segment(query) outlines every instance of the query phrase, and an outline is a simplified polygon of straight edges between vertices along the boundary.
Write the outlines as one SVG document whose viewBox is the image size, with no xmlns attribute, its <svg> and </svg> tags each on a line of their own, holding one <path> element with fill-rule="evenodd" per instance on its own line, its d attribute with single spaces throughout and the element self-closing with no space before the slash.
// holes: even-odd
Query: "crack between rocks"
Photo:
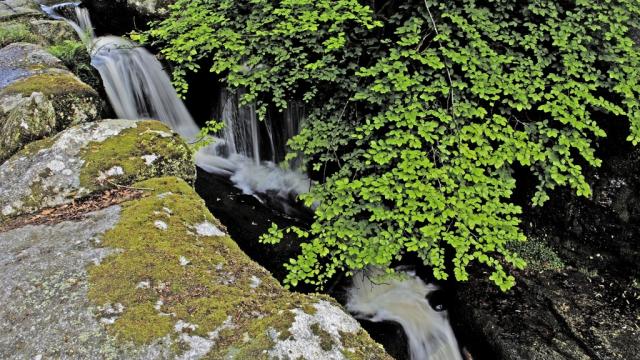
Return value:
<svg viewBox="0 0 640 360">
<path fill-rule="evenodd" d="M 571 327 L 565 319 L 563 315 L 557 310 L 552 300 L 545 296 L 546 301 L 549 308 L 551 312 L 556 319 L 565 330 L 566 334 L 589 356 L 593 359 L 598 360 L 604 360 L 595 351 L 591 349 L 583 339 L 577 334 L 573 331 Z"/>
</svg>

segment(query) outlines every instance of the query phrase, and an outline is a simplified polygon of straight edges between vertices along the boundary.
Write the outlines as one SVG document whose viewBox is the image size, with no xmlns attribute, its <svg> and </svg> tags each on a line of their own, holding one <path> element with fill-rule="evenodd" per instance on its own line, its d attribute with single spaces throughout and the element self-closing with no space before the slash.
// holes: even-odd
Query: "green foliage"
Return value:
<svg viewBox="0 0 640 360">
<path fill-rule="evenodd" d="M 194 142 L 189 144 L 193 152 L 194 156 L 199 150 L 208 146 L 215 141 L 215 138 L 211 136 L 218 133 L 224 128 L 224 123 L 214 120 L 208 120 L 205 124 L 201 129 L 197 137 Z"/>
<path fill-rule="evenodd" d="M 79 41 L 71 40 L 64 40 L 63 42 L 49 47 L 48 51 L 62 61 L 64 65 L 76 75 L 84 82 L 96 89 L 101 88 L 101 83 L 92 66 L 90 65 L 91 59 L 85 44 Z"/>
<path fill-rule="evenodd" d="M 0 47 L 3 47 L 15 42 L 34 42 L 37 40 L 36 36 L 32 33 L 27 25 L 23 23 L 17 22 L 10 22 L 8 23 L 3 23 L 0 29 Z"/>
<path fill-rule="evenodd" d="M 639 27 L 640 7 L 638 0 L 572 1 L 531 0 L 381 1 L 375 9 L 354 0 L 283 0 L 279 1 L 179 0 L 171 8 L 170 17 L 136 39 L 156 43 L 168 59 L 177 64 L 174 78 L 179 88 L 186 92 L 185 72 L 198 71 L 203 59 L 212 63 L 211 71 L 224 75 L 227 87 L 245 89 L 244 102 L 255 102 L 263 113 L 269 105 L 283 110 L 289 101 L 304 101 L 310 110 L 301 133 L 289 143 L 293 151 L 303 153 L 318 182 L 302 199 L 309 205 L 317 204 L 314 221 L 310 228 L 271 229 L 262 241 L 274 243 L 282 239 L 282 231 L 294 231 L 302 241 L 302 253 L 285 266 L 290 272 L 286 282 L 293 286 L 302 281 L 321 286 L 338 271 L 352 271 L 372 265 L 387 266 L 409 252 L 416 253 L 439 279 L 467 280 L 469 264 L 480 263 L 491 269 L 490 278 L 505 291 L 515 283 L 507 268 L 524 268 L 525 262 L 507 245 L 526 240 L 519 226 L 522 209 L 512 200 L 516 185 L 514 167 L 528 169 L 538 185 L 531 204 L 540 206 L 549 198 L 548 191 L 560 186 L 570 187 L 579 196 L 591 196 L 591 190 L 581 170 L 586 166 L 600 166 L 593 145 L 606 135 L 601 126 L 607 121 L 630 124 L 629 142 L 640 143 L 640 53 L 630 34 Z"/>
<path fill-rule="evenodd" d="M 536 272 L 551 271 L 560 271 L 565 269 L 565 264 L 556 252 L 548 245 L 546 237 L 545 238 L 535 237 L 529 237 L 527 241 L 509 244 L 509 249 L 518 253 L 527 263 L 527 270 Z"/>
</svg>

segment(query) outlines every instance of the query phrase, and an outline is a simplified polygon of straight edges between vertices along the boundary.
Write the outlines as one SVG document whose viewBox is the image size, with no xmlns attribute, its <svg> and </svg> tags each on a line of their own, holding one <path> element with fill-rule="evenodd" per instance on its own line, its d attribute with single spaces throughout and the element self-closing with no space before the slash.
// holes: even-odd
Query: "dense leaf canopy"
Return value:
<svg viewBox="0 0 640 360">
<path fill-rule="evenodd" d="M 224 76 L 227 87 L 245 89 L 243 101 L 257 104 L 262 115 L 270 108 L 284 109 L 291 101 L 304 102 L 309 110 L 303 131 L 289 143 L 293 153 L 302 152 L 318 182 L 303 198 L 308 204 L 318 204 L 311 228 L 273 229 L 262 240 L 276 243 L 285 231 L 295 231 L 303 243 L 301 254 L 286 265 L 290 273 L 285 281 L 294 286 L 301 281 L 321 285 L 338 271 L 353 271 L 371 265 L 387 266 L 409 252 L 416 253 L 440 280 L 452 275 L 460 281 L 468 279 L 468 266 L 475 261 L 491 268 L 491 279 L 504 290 L 515 284 L 509 268 L 521 268 L 526 264 L 508 245 L 524 239 L 519 219 L 522 209 L 512 201 L 517 184 L 513 174 L 516 166 L 527 169 L 538 185 L 531 204 L 543 205 L 550 190 L 563 185 L 586 197 L 591 193 L 582 168 L 601 165 L 593 145 L 605 135 L 603 123 L 612 122 L 630 128 L 628 141 L 640 143 L 640 53 L 632 35 L 640 25 L 640 2 L 636 0 L 528 0 L 378 1 L 371 3 L 354 0 L 177 0 L 169 17 L 135 38 L 158 45 L 165 57 L 176 65 L 174 77 L 179 89 L 186 92 L 185 73 L 199 70 L 199 64 L 212 64 L 211 70 Z"/>
</svg>

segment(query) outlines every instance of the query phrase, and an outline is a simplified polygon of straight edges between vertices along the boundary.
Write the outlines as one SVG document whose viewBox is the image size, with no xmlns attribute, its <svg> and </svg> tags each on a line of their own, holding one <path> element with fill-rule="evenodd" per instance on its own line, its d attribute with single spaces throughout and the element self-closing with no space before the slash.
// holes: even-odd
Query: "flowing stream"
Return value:
<svg viewBox="0 0 640 360">
<path fill-rule="evenodd" d="M 348 292 L 347 310 L 359 318 L 375 322 L 392 321 L 399 323 L 403 328 L 407 336 L 409 343 L 410 356 L 412 360 L 462 360 L 456 339 L 448 320 L 446 311 L 436 311 L 429 303 L 428 296 L 438 289 L 435 285 L 425 283 L 413 273 L 409 272 L 400 273 L 401 277 L 382 278 L 384 272 L 377 270 L 368 270 L 354 275 L 352 285 Z"/>
<path fill-rule="evenodd" d="M 212 144 L 200 150 L 196 156 L 196 164 L 207 172 L 229 177 L 234 184 L 246 194 L 266 194 L 286 200 L 309 189 L 310 181 L 303 173 L 293 170 L 284 170 L 276 165 L 283 160 L 286 149 L 286 141 L 297 133 L 304 114 L 304 108 L 292 103 L 281 118 L 258 121 L 254 106 L 240 106 L 239 94 L 221 90 L 219 96 L 220 109 L 216 115 L 225 122 L 225 127 Z M 76 3 L 68 3 L 41 7 L 51 18 L 67 20 L 85 43 L 91 55 L 92 64 L 100 73 L 109 100 L 118 117 L 125 119 L 159 119 L 190 142 L 197 140 L 199 128 L 178 96 L 160 62 L 144 48 L 124 38 L 112 36 L 96 37 L 87 10 Z M 389 279 L 382 283 L 372 281 L 379 273 L 372 271 L 355 275 L 349 293 L 348 310 L 360 318 L 375 322 L 388 320 L 400 323 L 408 336 L 411 360 L 462 360 L 445 312 L 438 312 L 431 307 L 426 297 L 437 288 L 406 272 L 404 279 Z"/>
<path fill-rule="evenodd" d="M 41 7 L 51 18 L 67 20 L 85 43 L 92 59 L 91 63 L 100 73 L 108 97 L 117 117 L 125 119 L 156 119 L 162 121 L 190 142 L 196 141 L 199 133 L 199 128 L 178 96 L 161 64 L 154 55 L 141 46 L 121 37 L 111 36 L 96 37 L 93 28 L 88 11 L 76 1 Z M 309 190 L 310 180 L 300 171 L 282 169 L 277 164 L 286 150 L 286 141 L 297 133 L 300 117 L 294 117 L 289 114 L 298 114 L 294 105 L 285 114 L 284 119 L 290 123 L 277 128 L 285 130 L 276 133 L 269 120 L 265 121 L 266 130 L 260 131 L 261 123 L 257 118 L 255 108 L 251 106 L 240 106 L 237 95 L 223 90 L 220 95 L 223 108 L 218 115 L 225 124 L 225 128 L 212 144 L 200 150 L 196 155 L 196 164 L 206 171 L 226 176 L 246 194 L 258 194 L 278 197 L 285 201 Z M 260 141 L 267 138 L 267 151 L 262 151 Z"/>
</svg>

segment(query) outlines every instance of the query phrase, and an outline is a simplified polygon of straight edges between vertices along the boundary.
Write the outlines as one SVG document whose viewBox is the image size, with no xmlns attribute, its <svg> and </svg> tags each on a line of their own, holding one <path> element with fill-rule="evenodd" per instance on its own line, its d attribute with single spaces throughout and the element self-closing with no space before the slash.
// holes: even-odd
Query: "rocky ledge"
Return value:
<svg viewBox="0 0 640 360">
<path fill-rule="evenodd" d="M 70 128 L 51 138 L 32 143 L 0 167 L 0 190 L 6 216 L 0 226 L 0 274 L 2 284 L 0 318 L 0 357 L 36 357 L 220 359 L 224 358 L 305 359 L 388 359 L 387 355 L 335 301 L 323 295 L 304 295 L 284 290 L 269 273 L 246 256 L 228 235 L 223 225 L 211 215 L 190 184 L 195 173 L 189 149 L 180 138 L 163 125 L 154 121 L 106 120 Z"/>
</svg>

